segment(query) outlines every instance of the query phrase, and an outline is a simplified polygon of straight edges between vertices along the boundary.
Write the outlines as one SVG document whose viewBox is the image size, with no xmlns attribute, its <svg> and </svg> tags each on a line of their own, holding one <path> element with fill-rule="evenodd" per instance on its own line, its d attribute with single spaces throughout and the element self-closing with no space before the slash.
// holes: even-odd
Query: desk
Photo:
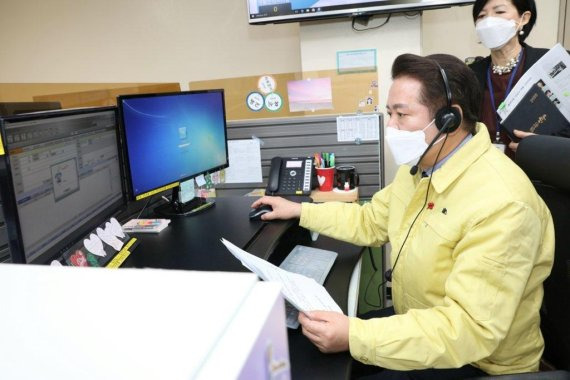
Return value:
<svg viewBox="0 0 570 380">
<path fill-rule="evenodd" d="M 123 265 L 129 267 L 144 267 L 209 271 L 248 271 L 231 254 L 220 241 L 222 237 L 253 254 L 278 265 L 294 246 L 298 244 L 336 251 L 339 255 L 324 285 L 327 290 L 343 310 L 347 312 L 349 282 L 354 268 L 359 259 L 362 248 L 322 236 L 315 242 L 311 241 L 309 232 L 298 226 L 298 221 L 276 221 L 272 222 L 250 221 L 248 215 L 253 200 L 249 197 L 216 198 L 216 205 L 212 208 L 192 217 L 173 219 L 169 227 L 158 234 L 138 234 L 140 244 L 127 259 Z M 293 330 L 289 329 L 288 334 L 292 379 L 312 379 L 317 378 L 344 379 L 349 377 L 352 359 L 348 353 L 332 354 L 323 354 L 307 339 L 303 336 L 300 329 Z"/>
</svg>

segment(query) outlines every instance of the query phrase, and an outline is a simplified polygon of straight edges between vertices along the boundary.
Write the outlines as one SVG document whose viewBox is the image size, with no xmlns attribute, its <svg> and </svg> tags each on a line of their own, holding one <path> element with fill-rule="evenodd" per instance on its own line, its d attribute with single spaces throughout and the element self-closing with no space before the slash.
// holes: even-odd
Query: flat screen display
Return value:
<svg viewBox="0 0 570 380">
<path fill-rule="evenodd" d="M 118 104 L 127 157 L 131 197 L 136 200 L 144 198 L 161 191 L 178 186 L 181 182 L 202 174 L 216 171 L 228 166 L 228 154 L 226 134 L 226 125 L 223 89 L 159 94 L 146 94 L 119 97 Z"/>
<path fill-rule="evenodd" d="M 293 22 L 313 20 L 321 18 L 350 17 L 369 15 L 373 14 L 412 11 L 447 7 L 458 5 L 474 4 L 474 0 L 247 0 L 249 24 L 255 24 Z"/>
<path fill-rule="evenodd" d="M 56 111 L 9 117 L 1 121 L 6 147 L 6 154 L 2 163 L 3 199 L 5 203 L 6 219 L 15 222 L 7 224 L 17 226 L 18 246 L 15 250 L 22 256 L 14 261 L 43 263 L 62 254 L 65 249 L 83 238 L 86 234 L 124 206 L 125 202 L 118 141 L 116 108 L 106 108 Z"/>
</svg>

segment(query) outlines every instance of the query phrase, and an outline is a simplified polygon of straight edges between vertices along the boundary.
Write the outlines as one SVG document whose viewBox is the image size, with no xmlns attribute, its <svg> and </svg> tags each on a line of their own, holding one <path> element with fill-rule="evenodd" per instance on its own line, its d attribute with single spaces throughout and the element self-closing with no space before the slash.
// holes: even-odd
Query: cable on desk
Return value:
<svg viewBox="0 0 570 380">
<path fill-rule="evenodd" d="M 373 307 L 377 308 L 381 308 L 382 304 L 381 287 L 378 288 L 378 291 L 379 303 L 376 305 L 368 301 L 367 296 L 368 296 L 368 292 L 373 280 L 378 272 L 378 269 L 375 262 L 372 251 L 371 247 L 367 247 L 368 249 L 369 255 L 374 272 L 370 277 L 367 284 L 365 288 L 364 296 L 364 300 L 367 305 Z"/>
<path fill-rule="evenodd" d="M 150 202 L 153 196 L 152 194 L 148 199 L 146 203 L 142 209 L 140 211 L 136 218 L 136 219 L 140 218 L 141 215 L 145 209 L 146 209 Z"/>
</svg>

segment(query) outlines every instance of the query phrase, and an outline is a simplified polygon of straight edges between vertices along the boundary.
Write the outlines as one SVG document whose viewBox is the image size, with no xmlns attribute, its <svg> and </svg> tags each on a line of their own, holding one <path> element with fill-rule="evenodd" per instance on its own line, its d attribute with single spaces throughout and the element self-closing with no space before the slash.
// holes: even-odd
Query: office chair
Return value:
<svg viewBox="0 0 570 380">
<path fill-rule="evenodd" d="M 552 271 L 544 284 L 544 296 L 541 312 L 541 330 L 545 340 L 545 349 L 542 360 L 541 367 L 552 370 L 530 373 L 485 377 L 486 380 L 496 378 L 501 380 L 522 379 L 526 380 L 553 379 L 570 379 L 570 139 L 562 137 L 536 135 L 522 139 L 518 147 L 515 160 L 532 181 L 538 193 L 542 197 L 552 214 L 555 232 L 555 255 Z"/>
<path fill-rule="evenodd" d="M 554 223 L 555 233 L 555 257 L 551 274 L 544 284 L 544 290 L 545 294 L 541 311 L 541 329 L 545 339 L 545 351 L 543 355 L 543 360 L 558 369 L 570 370 L 570 139 L 561 137 L 537 135 L 522 139 L 517 150 L 516 161 L 533 182 L 537 191 L 551 211 Z"/>
</svg>

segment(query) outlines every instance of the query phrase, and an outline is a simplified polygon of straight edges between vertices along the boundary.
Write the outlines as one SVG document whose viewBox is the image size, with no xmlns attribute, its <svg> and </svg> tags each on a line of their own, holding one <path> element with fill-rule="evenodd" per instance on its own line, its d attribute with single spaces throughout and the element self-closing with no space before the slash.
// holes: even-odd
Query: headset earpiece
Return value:
<svg viewBox="0 0 570 380">
<path fill-rule="evenodd" d="M 461 115 L 458 109 L 452 106 L 452 95 L 450 87 L 445 70 L 441 67 L 437 61 L 434 61 L 438 67 L 444 84 L 446 95 L 447 102 L 447 106 L 441 108 L 436 112 L 435 119 L 435 123 L 438 130 L 441 130 L 445 124 L 448 124 L 447 129 L 443 132 L 450 133 L 456 130 L 460 125 L 462 120 Z"/>
<path fill-rule="evenodd" d="M 435 119 L 435 123 L 438 130 L 441 130 L 448 120 L 452 120 L 446 129 L 445 133 L 450 133 L 456 130 L 460 126 L 461 122 L 461 115 L 459 111 L 456 107 L 443 107 L 436 112 Z"/>
</svg>

